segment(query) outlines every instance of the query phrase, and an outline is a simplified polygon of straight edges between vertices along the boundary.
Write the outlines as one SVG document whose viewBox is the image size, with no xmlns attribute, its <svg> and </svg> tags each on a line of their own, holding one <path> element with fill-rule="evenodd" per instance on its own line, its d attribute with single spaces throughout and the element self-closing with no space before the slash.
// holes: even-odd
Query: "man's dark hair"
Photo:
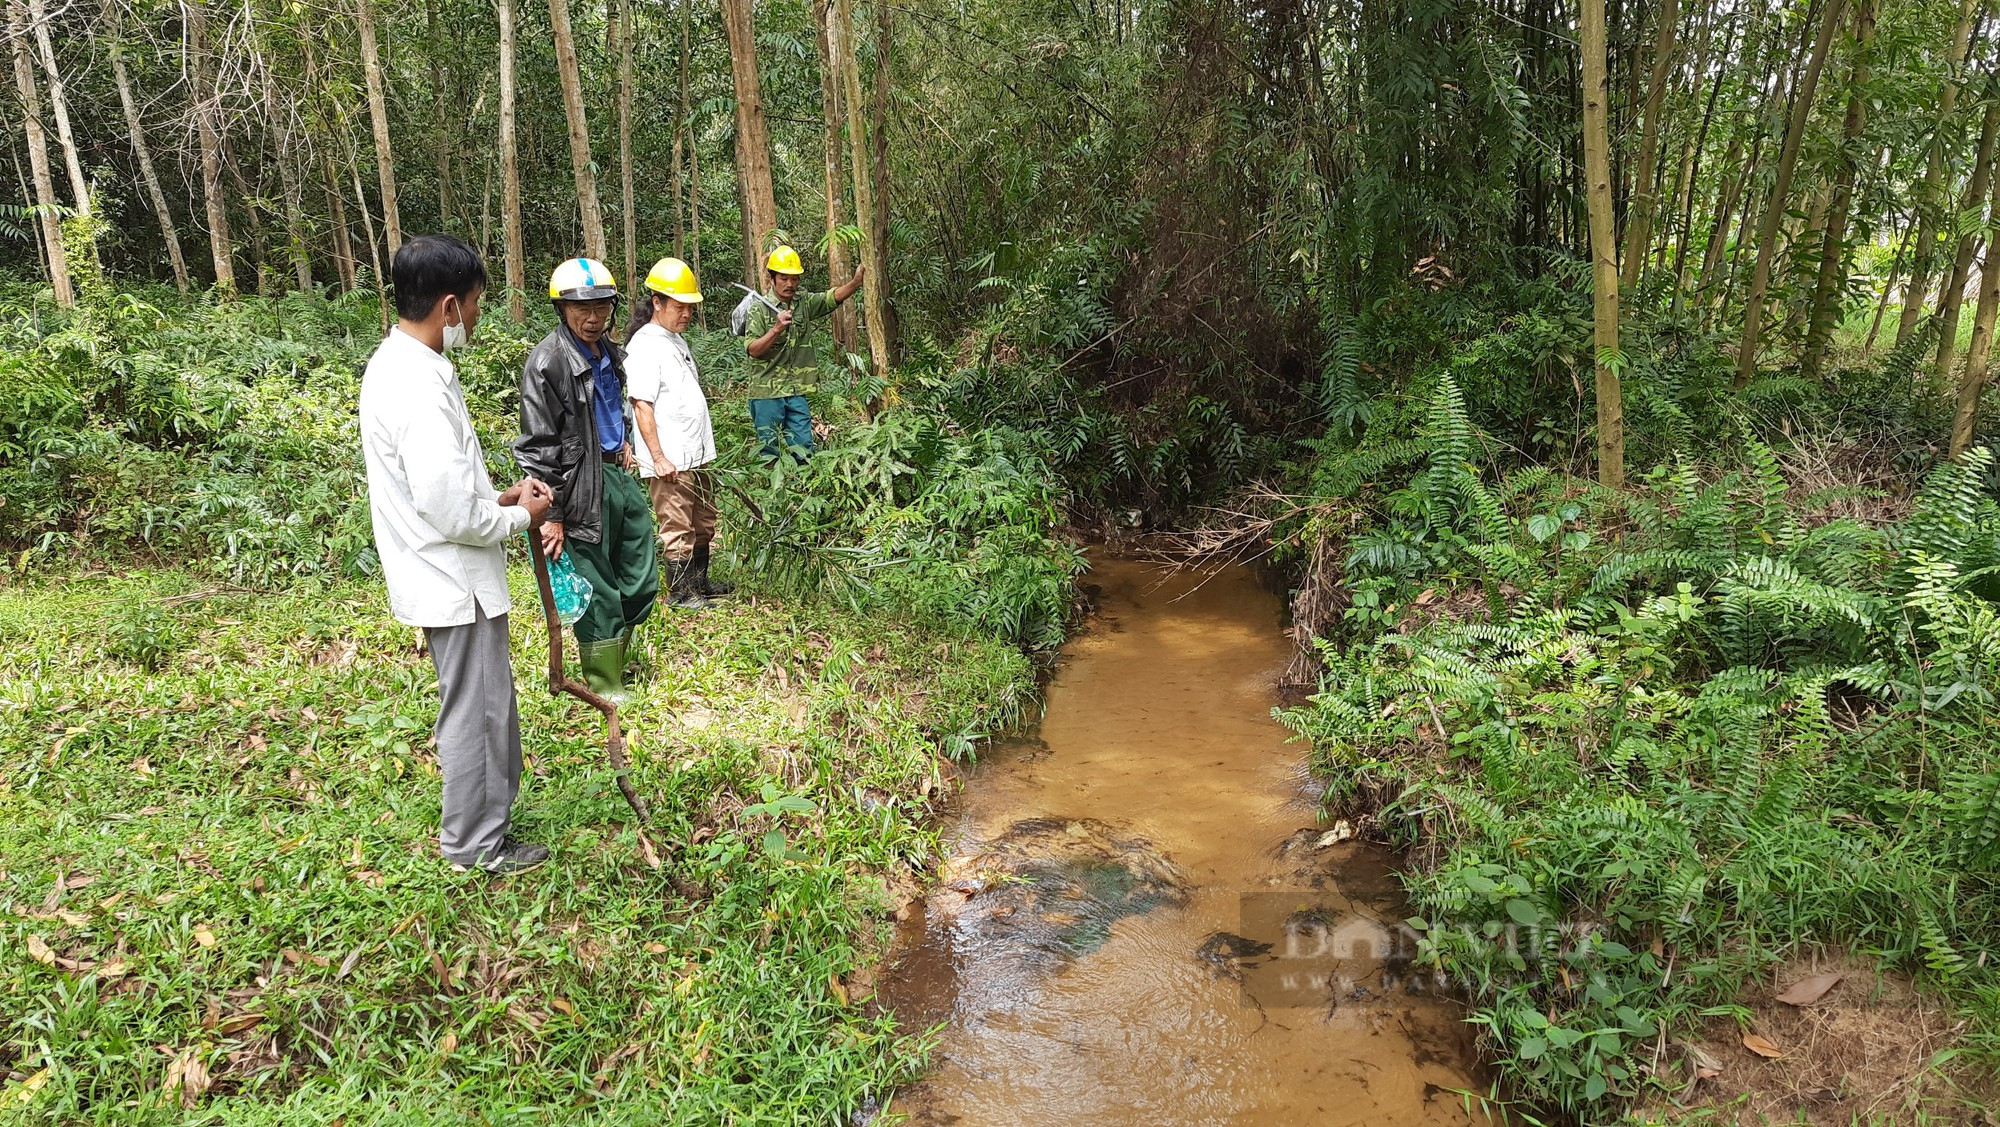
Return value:
<svg viewBox="0 0 2000 1127">
<path fill-rule="evenodd" d="M 488 284 L 486 267 L 477 252 L 464 241 L 450 235 L 418 235 L 404 242 L 395 254 L 392 266 L 392 281 L 395 306 L 398 318 L 419 322 L 428 317 L 445 295 L 452 295 L 463 299 Z"/>
</svg>

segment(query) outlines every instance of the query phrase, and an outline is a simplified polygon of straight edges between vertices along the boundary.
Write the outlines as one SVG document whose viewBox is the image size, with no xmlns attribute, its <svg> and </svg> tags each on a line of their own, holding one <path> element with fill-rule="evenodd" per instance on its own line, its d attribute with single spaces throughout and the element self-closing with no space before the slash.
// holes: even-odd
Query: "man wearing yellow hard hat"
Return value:
<svg viewBox="0 0 2000 1127">
<path fill-rule="evenodd" d="M 766 275 L 770 285 L 770 300 L 753 302 L 746 324 L 745 349 L 752 361 L 749 385 L 749 403 L 752 421 L 762 441 L 765 458 L 776 460 L 781 440 L 800 460 L 813 451 L 812 422 L 806 395 L 815 388 L 819 372 L 817 351 L 810 337 L 814 328 L 861 287 L 864 272 L 858 266 L 850 280 L 828 291 L 799 295 L 803 267 L 797 251 L 788 245 L 779 245 L 766 259 Z"/>
<path fill-rule="evenodd" d="M 562 323 L 527 356 L 520 384 L 521 435 L 513 447 L 522 471 L 553 486 L 557 503 L 542 526 L 542 545 L 551 560 L 567 550 L 575 570 L 590 584 L 591 598 L 574 626 L 585 679 L 593 690 L 620 704 L 625 699 L 624 672 L 633 630 L 650 615 L 658 592 L 657 556 L 647 495 L 627 470 L 636 467 L 625 410 L 624 353 L 610 336 L 619 298 L 614 277 L 603 263 L 579 257 L 562 262 L 552 273 L 548 292 Z"/>
<path fill-rule="evenodd" d="M 732 586 L 709 578 L 711 544 L 716 528 L 717 513 L 708 466 L 716 456 L 710 412 L 684 332 L 703 298 L 695 272 L 683 260 L 669 257 L 659 260 L 648 273 L 627 340 L 626 369 L 636 437 L 632 448 L 653 506 L 670 606 L 683 609 L 702 609 L 709 598 L 730 593 Z"/>
</svg>

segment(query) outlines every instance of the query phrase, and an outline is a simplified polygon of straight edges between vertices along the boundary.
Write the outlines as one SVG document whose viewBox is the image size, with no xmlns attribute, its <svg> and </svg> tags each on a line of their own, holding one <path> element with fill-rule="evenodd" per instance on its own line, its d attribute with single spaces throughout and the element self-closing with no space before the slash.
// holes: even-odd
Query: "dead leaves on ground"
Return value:
<svg viewBox="0 0 2000 1127">
<path fill-rule="evenodd" d="M 193 1108 L 198 1100 L 215 1082 L 202 1058 L 202 1049 L 188 1048 L 177 1054 L 169 1065 L 161 1090 L 164 1101 L 177 1098 L 182 1108 Z"/>
<path fill-rule="evenodd" d="M 1800 980 L 1775 997 L 1777 1001 L 1796 1007 L 1810 1006 L 1818 1002 L 1836 985 L 1842 980 L 1843 975 L 1838 973 L 1824 973 Z"/>
<path fill-rule="evenodd" d="M 1769 1059 L 1778 1059 L 1784 1057 L 1784 1051 L 1775 1044 L 1762 1036 L 1753 1032 L 1745 1032 L 1741 1039 L 1745 1048 L 1762 1057 Z"/>
</svg>

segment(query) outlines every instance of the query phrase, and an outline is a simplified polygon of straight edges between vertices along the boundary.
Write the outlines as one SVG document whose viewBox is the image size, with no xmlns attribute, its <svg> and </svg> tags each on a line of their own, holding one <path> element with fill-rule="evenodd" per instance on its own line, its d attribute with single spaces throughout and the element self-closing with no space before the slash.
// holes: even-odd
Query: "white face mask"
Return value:
<svg viewBox="0 0 2000 1127">
<path fill-rule="evenodd" d="M 444 326 L 442 343 L 444 352 L 450 352 L 465 347 L 469 342 L 469 333 L 464 322 L 462 307 L 461 307 L 459 323 Z"/>
</svg>

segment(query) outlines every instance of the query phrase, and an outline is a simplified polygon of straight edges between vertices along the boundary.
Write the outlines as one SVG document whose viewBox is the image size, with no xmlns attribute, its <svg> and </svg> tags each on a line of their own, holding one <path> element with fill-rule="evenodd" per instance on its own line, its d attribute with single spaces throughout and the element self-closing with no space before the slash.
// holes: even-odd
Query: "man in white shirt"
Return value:
<svg viewBox="0 0 2000 1127">
<path fill-rule="evenodd" d="M 717 517 L 709 466 L 715 455 L 711 416 L 691 352 L 683 336 L 702 297 L 695 272 L 679 258 L 664 258 L 649 273 L 627 345 L 628 393 L 639 438 L 631 445 L 654 510 L 671 607 L 701 610 L 709 598 L 733 592 L 733 585 L 711 579 L 708 573 Z"/>
<path fill-rule="evenodd" d="M 523 871 L 547 860 L 547 847 L 519 841 L 508 834 L 522 769 L 518 711 L 509 652 L 506 542 L 542 520 L 554 498 L 549 486 L 530 477 L 496 493 L 456 375 L 445 353 L 469 343 L 488 278 L 479 254 L 456 237 L 428 235 L 406 241 L 394 256 L 392 275 L 398 323 L 368 362 L 358 403 L 374 537 L 393 612 L 399 621 L 422 629 L 438 676 L 441 706 L 434 734 L 442 779 L 441 850 L 460 872 L 475 867 L 503 875 Z"/>
</svg>

